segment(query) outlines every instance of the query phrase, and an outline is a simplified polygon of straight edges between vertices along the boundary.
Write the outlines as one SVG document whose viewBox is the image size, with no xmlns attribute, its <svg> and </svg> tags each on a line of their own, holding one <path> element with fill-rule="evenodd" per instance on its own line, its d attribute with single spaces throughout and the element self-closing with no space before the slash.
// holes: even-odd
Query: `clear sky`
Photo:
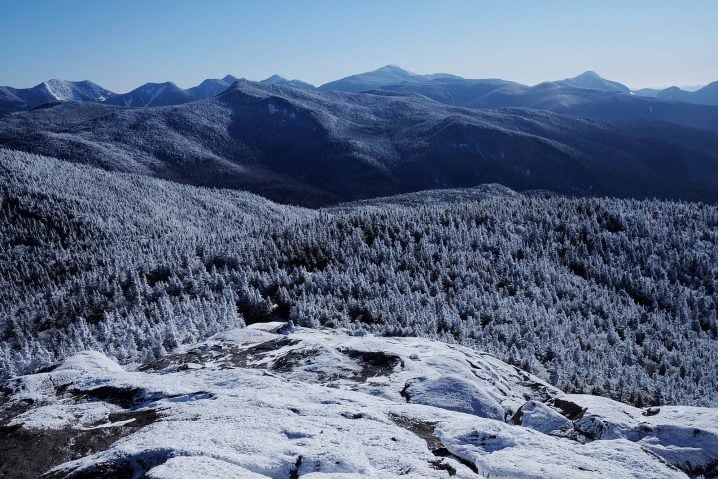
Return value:
<svg viewBox="0 0 718 479">
<path fill-rule="evenodd" d="M 0 0 L 0 85 L 28 87 L 50 78 L 73 80 L 90 79 L 114 91 L 123 93 L 145 82 L 173 81 L 182 87 L 189 87 L 208 77 L 221 77 L 228 73 L 256 81 L 276 73 L 318 84 L 392 63 L 418 73 L 448 72 L 472 78 L 496 77 L 530 84 L 569 77 L 589 69 L 633 87 L 705 84 L 718 79 L 718 0 L 382 0 Z"/>
</svg>

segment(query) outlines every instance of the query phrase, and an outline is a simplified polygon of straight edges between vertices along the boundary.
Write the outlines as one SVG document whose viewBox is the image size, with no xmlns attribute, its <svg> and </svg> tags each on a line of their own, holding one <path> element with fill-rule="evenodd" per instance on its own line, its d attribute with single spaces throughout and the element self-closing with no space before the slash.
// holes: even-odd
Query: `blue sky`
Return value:
<svg viewBox="0 0 718 479">
<path fill-rule="evenodd" d="M 393 63 L 418 73 L 449 72 L 472 78 L 498 77 L 531 84 L 572 76 L 589 69 L 633 87 L 705 84 L 718 79 L 718 1 L 617 0 L 443 0 L 271 0 L 251 1 L 229 0 L 0 0 L 0 84 L 27 88 L 51 77 L 72 80 L 90 79 L 114 91 L 125 92 L 145 82 L 173 81 L 186 88 L 208 77 L 221 77 L 228 73 L 258 81 L 275 73 L 317 84 Z"/>
</svg>

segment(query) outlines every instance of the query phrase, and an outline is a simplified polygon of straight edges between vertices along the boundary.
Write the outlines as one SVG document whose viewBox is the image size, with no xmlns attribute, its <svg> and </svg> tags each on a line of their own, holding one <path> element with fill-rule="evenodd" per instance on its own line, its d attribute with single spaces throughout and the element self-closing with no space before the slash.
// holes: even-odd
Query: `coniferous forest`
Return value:
<svg viewBox="0 0 718 479">
<path fill-rule="evenodd" d="M 391 336 L 417 335 L 475 347 L 531 372 L 566 391 L 603 395 L 639 406 L 658 403 L 718 406 L 715 391 L 718 380 L 718 208 L 713 205 L 669 201 L 565 197 L 542 192 L 520 194 L 494 184 L 467 190 L 430 191 L 315 210 L 279 205 L 249 193 L 182 185 L 153 178 L 106 171 L 21 152 L 0 150 L 0 236 L 0 369 L 4 377 L 24 373 L 84 349 L 98 349 L 123 363 L 146 361 L 231 327 L 279 318 L 306 326 L 324 325 Z"/>
</svg>

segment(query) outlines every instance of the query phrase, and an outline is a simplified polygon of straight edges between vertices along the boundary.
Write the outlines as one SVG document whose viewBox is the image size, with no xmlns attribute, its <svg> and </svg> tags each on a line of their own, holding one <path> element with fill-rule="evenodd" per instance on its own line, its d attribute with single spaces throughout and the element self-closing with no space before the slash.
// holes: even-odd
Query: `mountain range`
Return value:
<svg viewBox="0 0 718 479">
<path fill-rule="evenodd" d="M 394 65 L 388 65 L 373 71 L 349 76 L 317 87 L 297 79 L 289 80 L 275 74 L 259 83 L 280 85 L 309 90 L 357 92 L 379 89 L 413 92 L 426 95 L 438 101 L 454 105 L 478 108 L 491 108 L 517 106 L 558 110 L 562 108 L 567 112 L 581 114 L 581 110 L 567 111 L 594 98 L 596 94 L 585 90 L 624 94 L 672 102 L 682 102 L 706 105 L 718 105 L 718 81 L 693 92 L 674 87 L 661 90 L 647 88 L 633 91 L 623 84 L 605 79 L 593 71 L 588 71 L 572 78 L 539 84 L 533 87 L 499 79 L 467 79 L 447 73 L 423 75 L 413 73 Z M 0 87 L 0 115 L 32 108 L 49 102 L 66 101 L 97 102 L 129 107 L 141 107 L 175 105 L 211 97 L 223 92 L 239 79 L 235 76 L 227 75 L 220 79 L 208 79 L 191 88 L 183 89 L 171 82 L 145 84 L 127 93 L 121 94 L 112 92 L 89 81 L 76 82 L 53 79 L 31 88 Z M 650 110 L 654 103 L 639 103 L 646 110 Z"/>
<path fill-rule="evenodd" d="M 313 90 L 269 82 L 238 81 L 219 95 L 185 104 L 156 108 L 126 108 L 107 104 L 67 102 L 6 115 L 0 123 L 0 146 L 53 156 L 66 160 L 204 186 L 217 186 L 250 191 L 283 203 L 318 206 L 433 188 L 467 187 L 483 183 L 499 183 L 518 190 L 543 189 L 576 196 L 599 195 L 669 198 L 718 202 L 718 135 L 718 107 L 663 102 L 620 93 L 549 84 L 526 89 L 514 84 L 476 83 L 469 87 L 490 92 L 484 97 L 493 99 L 498 90 L 518 92 L 515 96 L 538 103 L 528 108 L 464 108 L 436 101 L 427 95 L 385 87 L 359 93 Z M 443 87 L 457 84 L 455 79 L 444 78 L 403 85 Z M 667 121 L 646 121 L 643 111 L 634 109 L 636 102 L 652 107 L 658 118 L 667 117 Z M 546 89 L 550 98 L 562 98 L 563 103 L 539 109 L 540 95 Z M 583 103 L 571 103 L 565 92 L 573 92 Z M 139 101 L 160 101 L 148 93 Z M 163 92 L 181 93 L 167 85 Z M 592 113 L 584 116 L 566 113 L 578 111 Z M 699 122 L 705 129 L 686 127 Z"/>
<path fill-rule="evenodd" d="M 218 95 L 228 88 L 239 79 L 230 74 L 220 79 L 206 79 L 198 85 L 187 89 L 182 89 L 172 82 L 156 83 L 147 83 L 127 93 L 120 94 L 109 91 L 90 81 L 77 82 L 53 79 L 42 83 L 31 88 L 21 89 L 0 86 L 0 116 L 6 113 L 30 109 L 43 105 L 66 101 L 99 103 L 127 107 L 148 107 L 177 105 Z M 299 88 L 314 89 L 313 85 L 297 80 L 288 80 L 276 75 L 261 81 L 266 84 L 279 84 Z"/>
</svg>

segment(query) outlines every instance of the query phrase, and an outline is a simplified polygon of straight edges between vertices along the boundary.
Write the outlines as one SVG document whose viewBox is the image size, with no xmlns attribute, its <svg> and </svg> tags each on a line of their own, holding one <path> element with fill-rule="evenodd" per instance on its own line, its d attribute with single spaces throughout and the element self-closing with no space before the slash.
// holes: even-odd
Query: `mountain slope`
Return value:
<svg viewBox="0 0 718 479">
<path fill-rule="evenodd" d="M 718 180 L 713 174 L 718 161 L 718 141 L 713 134 L 690 131 L 695 142 L 685 143 L 686 129 L 662 124 L 628 127 L 532 110 L 513 109 L 493 111 L 449 107 L 420 96 L 379 91 L 361 94 L 318 92 L 241 81 L 224 94 L 186 106 L 112 111 L 104 116 L 66 129 L 67 120 L 49 128 L 47 118 L 63 107 L 9 115 L 0 127 L 0 136 L 5 146 L 124 171 L 145 174 L 198 185 L 229 187 L 251 191 L 278 201 L 313 206 L 440 187 L 468 187 L 483 183 L 500 183 L 517 190 L 546 189 L 568 194 L 679 198 L 715 202 Z"/>
<path fill-rule="evenodd" d="M 40 86 L 49 94 L 47 95 L 57 101 L 81 101 L 102 102 L 114 96 L 115 94 L 90 81 L 73 82 L 54 79 L 43 83 Z"/>
<path fill-rule="evenodd" d="M 353 337 L 341 331 L 292 328 L 281 322 L 225 332 L 207 341 L 127 371 L 98 352 L 86 351 L 36 374 L 9 381 L 0 409 L 4 432 L 0 471 L 23 478 L 45 473 L 48 479 L 91 477 L 99 479 L 124 476 L 161 478 L 238 477 L 257 479 L 275 477 L 434 478 L 509 477 L 523 479 L 552 478 L 686 478 L 714 474 L 718 455 L 717 409 L 681 407 L 636 408 L 595 396 L 567 395 L 519 369 L 473 350 L 415 338 Z M 38 438 L 31 454 L 24 444 Z M 65 448 L 54 447 L 64 440 Z"/>
</svg>

